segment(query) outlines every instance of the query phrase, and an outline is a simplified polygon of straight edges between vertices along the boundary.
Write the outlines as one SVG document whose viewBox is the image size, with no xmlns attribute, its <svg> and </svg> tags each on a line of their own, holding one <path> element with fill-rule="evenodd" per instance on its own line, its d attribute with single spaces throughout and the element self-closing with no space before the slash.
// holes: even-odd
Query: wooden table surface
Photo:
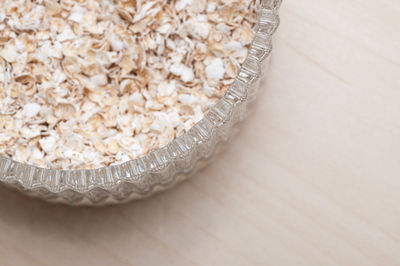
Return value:
<svg viewBox="0 0 400 266">
<path fill-rule="evenodd" d="M 281 9 L 281 26 L 275 38 L 273 57 L 255 112 L 242 127 L 229 148 L 209 166 L 192 179 L 169 191 L 138 202 L 102 208 L 75 208 L 47 204 L 0 188 L 0 265 L 253 265 L 400 265 L 400 0 L 286 0 Z"/>
</svg>

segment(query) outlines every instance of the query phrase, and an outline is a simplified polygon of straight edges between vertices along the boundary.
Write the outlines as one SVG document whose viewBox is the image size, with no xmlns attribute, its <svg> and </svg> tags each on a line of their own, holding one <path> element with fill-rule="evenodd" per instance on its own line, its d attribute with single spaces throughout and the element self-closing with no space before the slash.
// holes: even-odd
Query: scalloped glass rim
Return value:
<svg viewBox="0 0 400 266">
<path fill-rule="evenodd" d="M 217 144 L 228 139 L 232 126 L 243 119 L 247 104 L 253 100 L 261 73 L 262 63 L 270 55 L 272 48 L 271 39 L 279 24 L 278 10 L 282 0 L 261 0 L 261 8 L 255 30 L 255 36 L 249 50 L 247 58 L 241 67 L 234 82 L 220 100 L 206 113 L 205 117 L 193 126 L 188 132 L 172 141 L 166 146 L 151 152 L 144 156 L 116 165 L 95 169 L 69 170 L 40 168 L 29 164 L 21 163 L 0 155 L 0 182 L 23 191 L 28 194 L 52 201 L 57 201 L 72 204 L 101 204 L 105 202 L 117 202 L 144 197 L 158 190 L 163 190 L 182 180 L 196 166 L 199 161 L 205 160 L 212 155 Z"/>
</svg>

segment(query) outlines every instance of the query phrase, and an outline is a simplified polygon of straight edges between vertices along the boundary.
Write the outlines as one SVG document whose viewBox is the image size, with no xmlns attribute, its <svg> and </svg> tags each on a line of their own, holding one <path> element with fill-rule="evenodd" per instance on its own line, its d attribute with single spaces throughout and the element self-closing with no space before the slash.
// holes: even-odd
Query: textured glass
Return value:
<svg viewBox="0 0 400 266">
<path fill-rule="evenodd" d="M 0 181 L 8 186 L 24 192 L 29 195 L 37 197 L 54 202 L 59 202 L 74 205 L 98 205 L 122 202 L 146 197 L 158 191 L 164 190 L 187 178 L 195 169 L 205 165 L 221 142 L 225 142 L 231 135 L 235 124 L 244 119 L 247 104 L 255 99 L 264 62 L 268 62 L 272 48 L 271 39 L 279 24 L 278 10 L 282 0 L 262 0 L 258 23 L 255 28 L 256 33 L 246 60 L 243 64 L 234 82 L 218 103 L 196 124 L 184 135 L 174 140 L 166 146 L 137 159 L 126 162 L 119 165 L 90 170 L 61 170 L 43 169 L 27 164 L 17 162 L 0 155 Z"/>
</svg>

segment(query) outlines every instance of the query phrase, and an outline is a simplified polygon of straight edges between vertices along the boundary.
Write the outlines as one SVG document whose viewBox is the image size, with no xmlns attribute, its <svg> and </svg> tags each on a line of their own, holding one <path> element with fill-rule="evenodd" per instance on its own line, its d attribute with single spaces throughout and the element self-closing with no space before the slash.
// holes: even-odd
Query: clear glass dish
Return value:
<svg viewBox="0 0 400 266">
<path fill-rule="evenodd" d="M 0 183 L 23 192 L 29 195 L 53 202 L 58 202 L 73 205 L 99 205 L 123 202 L 142 198 L 171 187 L 190 176 L 195 170 L 207 164 L 218 146 L 228 140 L 235 125 L 244 119 L 247 104 L 255 99 L 262 73 L 269 60 L 272 47 L 272 36 L 279 24 L 278 10 L 282 0 L 261 0 L 261 8 L 255 30 L 255 36 L 248 53 L 248 57 L 242 65 L 233 84 L 215 106 L 211 108 L 204 118 L 192 127 L 188 132 L 172 141 L 166 146 L 137 159 L 128 161 L 119 165 L 90 170 L 64 170 L 46 169 L 15 161 L 0 155 Z"/>
</svg>

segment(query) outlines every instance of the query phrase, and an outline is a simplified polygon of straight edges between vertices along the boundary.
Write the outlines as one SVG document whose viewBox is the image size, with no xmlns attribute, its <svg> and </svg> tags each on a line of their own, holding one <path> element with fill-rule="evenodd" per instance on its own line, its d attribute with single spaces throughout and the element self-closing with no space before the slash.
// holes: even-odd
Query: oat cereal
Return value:
<svg viewBox="0 0 400 266">
<path fill-rule="evenodd" d="M 28 163 L 41 167 L 62 169 L 95 168 L 116 164 L 138 157 L 165 145 L 191 128 L 224 93 L 235 77 L 239 66 L 245 59 L 253 34 L 252 28 L 256 22 L 257 0 L 64 0 L 0 0 L 0 153 L 17 161 Z"/>
</svg>

